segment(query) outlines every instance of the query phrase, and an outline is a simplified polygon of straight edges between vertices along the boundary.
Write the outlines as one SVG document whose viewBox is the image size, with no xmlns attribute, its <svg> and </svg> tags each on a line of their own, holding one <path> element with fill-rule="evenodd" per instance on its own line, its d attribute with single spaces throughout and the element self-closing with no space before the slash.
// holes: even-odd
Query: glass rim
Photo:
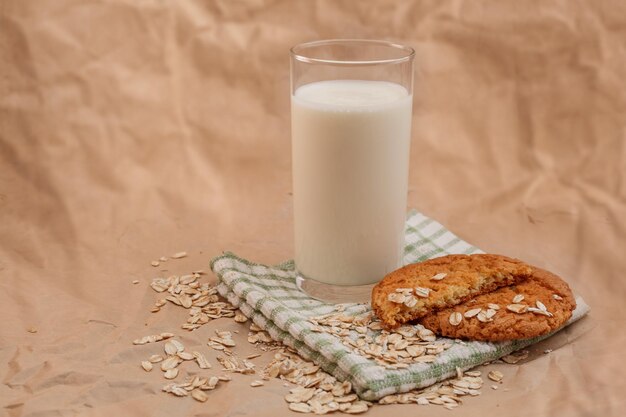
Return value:
<svg viewBox="0 0 626 417">
<path fill-rule="evenodd" d="M 290 54 L 292 58 L 298 61 L 311 64 L 328 64 L 346 66 L 371 65 L 377 65 L 394 64 L 407 62 L 413 59 L 415 55 L 415 51 L 412 47 L 388 41 L 380 40 L 358 39 L 330 39 L 328 40 L 321 40 L 301 43 L 290 48 Z M 382 46 L 405 52 L 405 55 L 395 58 L 391 58 L 367 60 L 352 60 L 330 59 L 315 58 L 308 56 L 304 53 L 308 48 L 329 45 L 336 45 L 338 44 L 369 45 Z"/>
</svg>

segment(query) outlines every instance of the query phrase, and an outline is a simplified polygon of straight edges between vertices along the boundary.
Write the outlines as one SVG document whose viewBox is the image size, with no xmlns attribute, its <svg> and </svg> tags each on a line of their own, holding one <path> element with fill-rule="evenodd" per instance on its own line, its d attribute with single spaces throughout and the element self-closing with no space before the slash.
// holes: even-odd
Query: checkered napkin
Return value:
<svg viewBox="0 0 626 417">
<path fill-rule="evenodd" d="M 449 341 L 453 346 L 437 356 L 436 362 L 428 363 L 416 363 L 404 369 L 385 369 L 372 360 L 355 353 L 343 344 L 337 336 L 313 331 L 309 318 L 335 312 L 335 305 L 326 303 L 311 298 L 296 288 L 294 262 L 290 261 L 274 266 L 261 265 L 242 259 L 231 253 L 226 253 L 211 260 L 211 267 L 219 279 L 218 292 L 275 339 L 297 350 L 301 356 L 318 364 L 326 371 L 340 380 L 349 380 L 359 396 L 367 400 L 375 400 L 387 395 L 424 387 L 456 375 L 456 368 L 469 369 L 485 362 L 491 361 L 534 343 L 549 336 L 503 343 Z M 406 246 L 403 260 L 405 264 L 417 262 L 449 254 L 466 254 L 483 253 L 479 249 L 458 238 L 439 223 L 414 211 L 409 214 L 406 224 Z M 589 307 L 578 296 L 576 309 L 567 325 L 577 320 L 589 312 Z M 344 315 L 361 314 L 370 310 L 369 304 L 345 304 Z"/>
</svg>

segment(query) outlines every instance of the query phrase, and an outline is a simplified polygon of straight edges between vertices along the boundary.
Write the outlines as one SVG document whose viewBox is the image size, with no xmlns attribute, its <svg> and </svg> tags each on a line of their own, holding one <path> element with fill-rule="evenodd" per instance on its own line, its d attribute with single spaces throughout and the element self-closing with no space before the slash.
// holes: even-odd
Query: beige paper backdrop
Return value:
<svg viewBox="0 0 626 417">
<path fill-rule="evenodd" d="M 132 339 L 158 331 L 176 331 L 187 345 L 208 350 L 205 339 L 216 329 L 238 330 L 239 351 L 253 351 L 244 339 L 248 328 L 223 318 L 189 334 L 179 329 L 187 314 L 175 309 L 149 314 L 156 295 L 147 285 L 154 276 L 208 268 L 208 259 L 226 249 L 261 262 L 277 262 L 292 257 L 288 47 L 301 41 L 336 37 L 383 38 L 409 44 L 417 50 L 417 69 L 409 203 L 483 249 L 520 258 L 562 274 L 593 308 L 592 315 L 548 344 L 534 349 L 532 360 L 520 365 L 492 365 L 506 374 L 498 392 L 485 387 L 483 396 L 468 399 L 454 415 L 617 416 L 623 412 L 626 368 L 626 279 L 626 3 L 622 1 L 226 1 L 4 1 L 0 2 L 0 320 L 0 414 L 9 416 L 128 415 L 246 415 L 269 416 L 289 414 L 283 399 L 286 389 L 276 380 L 261 388 L 249 388 L 251 377 L 241 377 L 212 393 L 205 405 L 158 392 L 165 381 L 156 373 L 144 373 L 138 363 L 159 349 L 157 345 L 131 346 Z M 375 407 L 368 415 L 450 415 L 442 408 L 410 406 Z M 191 256 L 153 269 L 149 261 L 184 249 Z M 261 367 L 271 355 L 254 360 Z M 547 345 L 558 349 L 543 355 Z"/>
</svg>

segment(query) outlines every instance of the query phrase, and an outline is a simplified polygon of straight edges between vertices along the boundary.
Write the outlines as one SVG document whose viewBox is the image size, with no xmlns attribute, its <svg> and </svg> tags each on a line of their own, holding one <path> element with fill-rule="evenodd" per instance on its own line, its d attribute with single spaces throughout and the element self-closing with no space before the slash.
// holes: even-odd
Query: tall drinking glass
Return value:
<svg viewBox="0 0 626 417">
<path fill-rule="evenodd" d="M 414 52 L 412 48 L 384 41 L 364 40 L 328 40 L 301 44 L 291 48 L 291 102 L 292 158 L 295 241 L 295 261 L 300 288 L 312 296 L 323 300 L 337 302 L 358 302 L 368 300 L 372 286 L 390 272 L 400 267 L 403 255 L 411 126 Z"/>
</svg>

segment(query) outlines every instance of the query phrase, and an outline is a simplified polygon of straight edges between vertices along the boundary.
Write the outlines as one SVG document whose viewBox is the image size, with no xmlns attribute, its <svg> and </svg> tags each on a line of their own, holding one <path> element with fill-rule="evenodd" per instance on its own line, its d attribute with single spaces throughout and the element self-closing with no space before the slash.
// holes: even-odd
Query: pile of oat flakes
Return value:
<svg viewBox="0 0 626 417">
<path fill-rule="evenodd" d="M 156 352 L 139 364 L 144 371 L 151 372 L 158 366 L 165 379 L 172 381 L 162 387 L 162 391 L 178 397 L 190 397 L 201 402 L 210 400 L 210 391 L 231 380 L 232 373 L 257 376 L 250 382 L 250 387 L 261 387 L 267 381 L 277 377 L 290 387 L 284 398 L 290 410 L 303 413 L 325 414 L 336 411 L 351 414 L 364 413 L 374 405 L 399 404 L 440 405 L 450 410 L 462 404 L 462 397 L 480 395 L 484 383 L 481 371 L 475 370 L 463 372 L 458 368 L 456 377 L 419 390 L 386 396 L 375 402 L 360 400 L 348 381 L 341 382 L 313 363 L 302 358 L 292 349 L 272 340 L 269 334 L 251 322 L 247 340 L 260 351 L 242 358 L 238 356 L 231 332 L 218 330 L 206 342 L 208 347 L 218 352 L 216 358 L 221 368 L 218 374 L 202 376 L 198 375 L 175 381 L 180 375 L 178 367 L 183 362 L 195 363 L 200 370 L 210 370 L 214 368 L 203 352 L 188 351 L 173 333 L 163 333 L 141 337 L 132 342 L 137 345 L 165 341 L 162 351 Z M 442 352 L 452 346 L 448 341 L 438 340 L 431 331 L 420 326 L 403 326 L 390 332 L 382 329 L 381 324 L 371 312 L 358 316 L 344 315 L 342 305 L 337 305 L 336 312 L 309 319 L 314 325 L 314 331 L 325 332 L 338 336 L 347 347 L 389 369 L 404 368 L 415 362 L 432 362 Z M 157 313 L 167 304 L 187 309 L 190 317 L 180 326 L 183 330 L 192 331 L 213 320 L 230 317 L 238 323 L 245 323 L 249 320 L 233 306 L 218 295 L 216 287 L 202 281 L 203 271 L 196 271 L 186 275 L 173 275 L 166 278 L 154 278 L 149 286 L 160 295 L 150 312 Z M 274 353 L 272 361 L 260 369 L 251 361 L 270 351 Z M 503 362 L 514 363 L 525 358 L 528 353 L 524 351 L 504 357 Z M 502 383 L 503 375 L 498 371 L 491 371 L 486 377 L 497 383 Z M 155 267 L 168 260 L 165 256 L 150 264 Z M 179 252 L 170 258 L 177 259 L 187 256 L 186 252 Z M 347 335 L 354 330 L 359 336 L 355 339 Z M 370 335 L 372 330 L 376 332 L 375 338 Z M 497 389 L 498 385 L 493 384 L 491 389 Z"/>
</svg>

